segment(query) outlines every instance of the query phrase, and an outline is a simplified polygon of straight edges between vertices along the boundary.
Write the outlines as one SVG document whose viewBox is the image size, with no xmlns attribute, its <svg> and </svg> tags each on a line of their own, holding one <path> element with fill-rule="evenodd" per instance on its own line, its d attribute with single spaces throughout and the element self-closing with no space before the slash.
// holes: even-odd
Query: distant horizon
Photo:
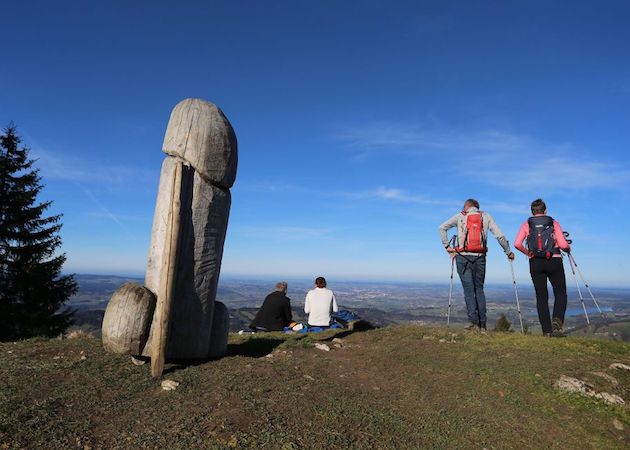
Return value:
<svg viewBox="0 0 630 450">
<path fill-rule="evenodd" d="M 219 285 L 222 280 L 229 281 L 256 281 L 273 283 L 279 281 L 306 283 L 312 283 L 315 277 L 302 276 L 288 277 L 278 277 L 263 275 L 222 274 L 219 279 Z M 443 281 L 417 280 L 371 279 L 359 279 L 325 276 L 330 283 L 359 283 L 406 284 L 437 285 L 444 286 L 449 284 L 449 280 Z M 92 276 L 121 278 L 144 279 L 144 273 L 126 273 L 122 272 L 116 273 L 74 272 L 70 272 L 64 271 L 64 274 L 73 274 L 79 276 Z M 630 284 L 622 285 L 623 284 L 615 285 L 611 284 L 603 285 L 588 283 L 594 289 L 619 290 L 630 290 Z M 513 282 L 486 282 L 484 286 L 494 286 L 511 287 Z M 529 279 L 523 283 L 517 280 L 518 289 L 534 289 Z M 574 281 L 567 277 L 567 288 L 571 291 L 575 289 Z M 455 289 L 459 289 L 458 279 L 456 279 Z M 585 290 L 583 284 L 580 284 L 581 289 Z M 584 291 L 585 299 L 588 294 Z"/>
</svg>

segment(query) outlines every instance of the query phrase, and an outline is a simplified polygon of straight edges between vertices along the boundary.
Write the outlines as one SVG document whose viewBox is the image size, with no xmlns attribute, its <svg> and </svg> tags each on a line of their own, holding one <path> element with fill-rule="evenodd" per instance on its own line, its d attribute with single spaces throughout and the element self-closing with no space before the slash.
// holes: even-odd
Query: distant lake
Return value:
<svg viewBox="0 0 630 450">
<path fill-rule="evenodd" d="M 584 310 L 580 307 L 578 308 L 568 308 L 565 314 L 566 317 L 578 316 L 584 314 Z M 594 307 L 587 307 L 586 310 L 589 315 L 595 314 L 599 314 L 598 308 Z M 606 313 L 607 312 L 613 313 L 612 307 L 601 307 L 602 312 Z"/>
</svg>

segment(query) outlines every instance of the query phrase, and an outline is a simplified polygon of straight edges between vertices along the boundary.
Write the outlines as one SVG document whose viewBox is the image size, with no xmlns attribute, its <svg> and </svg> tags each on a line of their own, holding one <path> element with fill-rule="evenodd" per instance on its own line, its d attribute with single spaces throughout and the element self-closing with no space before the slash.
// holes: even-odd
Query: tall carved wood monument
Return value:
<svg viewBox="0 0 630 450">
<path fill-rule="evenodd" d="M 211 103 L 197 99 L 186 99 L 176 105 L 171 114 L 164 139 L 163 152 L 167 155 L 162 165 L 144 286 L 127 283 L 114 293 L 108 305 L 103 322 L 103 345 L 111 352 L 151 356 L 153 376 L 160 377 L 165 359 L 201 359 L 221 356 L 226 352 L 229 317 L 226 306 L 215 300 L 231 201 L 230 190 L 235 181 L 237 166 L 237 140 L 231 125 L 220 109 Z"/>
</svg>

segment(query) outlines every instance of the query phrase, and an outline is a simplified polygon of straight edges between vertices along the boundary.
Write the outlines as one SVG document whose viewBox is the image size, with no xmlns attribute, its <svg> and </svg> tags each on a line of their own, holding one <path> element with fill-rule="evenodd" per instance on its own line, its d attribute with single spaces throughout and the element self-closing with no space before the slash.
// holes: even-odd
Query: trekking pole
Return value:
<svg viewBox="0 0 630 450">
<path fill-rule="evenodd" d="M 447 327 L 451 326 L 450 325 L 450 315 L 452 302 L 452 298 L 453 282 L 454 272 L 455 258 L 451 256 L 451 262 L 452 260 L 451 267 L 450 281 L 449 294 L 448 300 L 447 321 Z"/>
<path fill-rule="evenodd" d="M 588 327 L 589 325 L 590 327 L 590 320 L 587 312 L 582 294 L 577 278 L 575 270 L 573 263 L 573 260 L 569 252 L 568 257 L 572 273 L 575 281 L 576 287 L 578 291 L 579 296 L 584 312 Z"/>
<path fill-rule="evenodd" d="M 517 287 L 514 270 L 513 265 L 513 260 L 509 260 L 510 264 L 511 271 L 513 283 L 514 291 L 517 305 L 517 309 L 519 317 L 520 325 L 522 333 L 525 334 L 524 331 L 524 327 L 522 317 L 517 289 Z"/>
<path fill-rule="evenodd" d="M 593 301 L 598 310 L 602 317 L 603 318 L 605 318 L 605 316 L 601 309 L 588 284 L 582 272 L 575 261 L 575 259 L 571 253 L 568 253 L 568 257 L 577 271 L 581 278 Z"/>
</svg>

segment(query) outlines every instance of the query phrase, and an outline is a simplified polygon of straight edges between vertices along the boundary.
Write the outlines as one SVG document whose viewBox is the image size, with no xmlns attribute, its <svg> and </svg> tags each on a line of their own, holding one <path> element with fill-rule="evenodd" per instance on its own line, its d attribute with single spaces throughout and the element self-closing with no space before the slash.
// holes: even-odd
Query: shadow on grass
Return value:
<svg viewBox="0 0 630 450">
<path fill-rule="evenodd" d="M 227 353 L 222 357 L 227 357 L 242 356 L 252 358 L 260 358 L 272 353 L 274 349 L 287 341 L 287 338 L 261 337 L 253 337 L 239 343 L 229 343 Z M 322 341 L 331 341 L 335 338 L 343 338 L 357 332 L 361 332 L 378 328 L 369 322 L 364 320 L 360 320 L 352 324 L 352 328 L 337 332 L 321 340 Z M 201 360 L 179 360 L 169 361 L 172 365 L 164 370 L 164 374 L 172 373 L 189 367 L 196 366 L 212 361 L 212 359 L 203 359 Z M 292 335 L 292 340 L 297 341 L 304 339 L 308 337 L 314 338 L 320 333 L 307 333 L 298 335 Z"/>
<path fill-rule="evenodd" d="M 272 352 L 277 347 L 286 341 L 285 339 L 263 338 L 253 338 L 237 344 L 228 344 L 228 348 L 226 357 L 235 356 L 242 356 L 254 358 L 258 358 L 263 357 Z"/>
<path fill-rule="evenodd" d="M 172 373 L 185 369 L 189 367 L 193 367 L 201 365 L 207 363 L 213 359 L 195 359 L 193 360 L 182 360 L 168 361 L 170 366 L 165 368 L 163 372 L 163 376 Z"/>
<path fill-rule="evenodd" d="M 278 346 L 285 342 L 285 339 L 263 338 L 253 338 L 237 344 L 228 344 L 227 353 L 221 357 L 217 358 L 182 360 L 167 360 L 168 366 L 163 370 L 163 375 L 176 372 L 187 368 L 201 365 L 222 358 L 237 356 L 242 356 L 254 358 L 258 358 L 263 357 L 272 352 Z M 151 358 L 142 358 L 149 362 Z"/>
<path fill-rule="evenodd" d="M 371 323 L 365 320 L 358 320 L 352 324 L 352 328 L 345 329 L 329 337 L 326 341 L 331 341 L 335 338 L 344 338 L 348 336 L 357 332 L 362 332 L 379 328 Z"/>
</svg>

